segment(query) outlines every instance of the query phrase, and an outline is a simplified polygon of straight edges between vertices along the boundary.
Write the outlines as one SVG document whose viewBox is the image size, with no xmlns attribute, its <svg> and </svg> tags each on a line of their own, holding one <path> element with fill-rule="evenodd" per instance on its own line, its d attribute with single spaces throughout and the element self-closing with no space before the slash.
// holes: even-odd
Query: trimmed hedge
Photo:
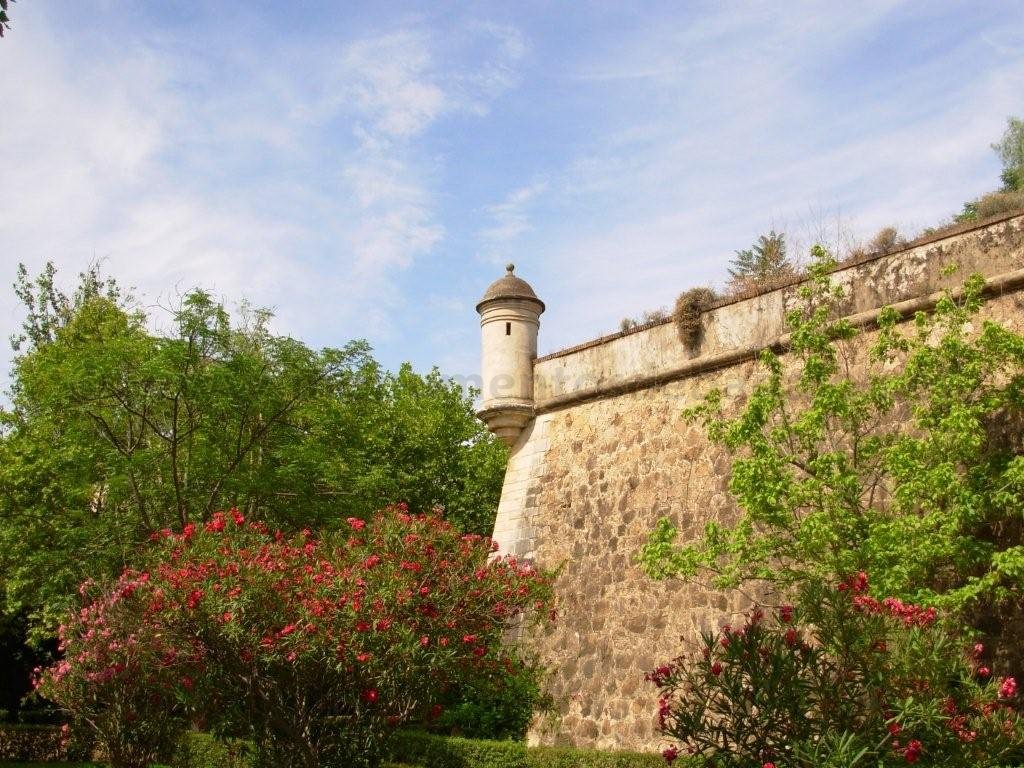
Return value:
<svg viewBox="0 0 1024 768">
<path fill-rule="evenodd" d="M 206 733 L 198 732 L 188 732 L 181 740 L 172 761 L 172 768 L 252 768 L 253 762 L 249 746 L 245 741 L 234 739 L 225 743 Z"/>
<path fill-rule="evenodd" d="M 65 761 L 70 758 L 68 749 L 63 740 L 60 726 L 17 724 L 0 724 L 0 761 L 45 762 Z"/>
<path fill-rule="evenodd" d="M 522 742 L 481 740 L 436 735 L 418 731 L 401 731 L 394 734 L 390 759 L 399 764 L 427 768 L 662 768 L 665 764 L 660 755 L 553 747 L 527 748 Z M 67 761 L 81 756 L 68 754 L 67 748 L 62 746 L 60 727 L 25 725 L 0 725 L 0 761 L 46 762 Z M 233 740 L 226 744 L 205 733 L 189 732 L 182 740 L 171 762 L 171 768 L 253 768 L 252 754 L 243 740 Z"/>
<path fill-rule="evenodd" d="M 523 743 L 514 741 L 491 741 L 439 736 L 417 731 L 401 731 L 393 735 L 390 758 L 398 763 L 428 766 L 432 768 L 528 768 L 527 749 Z"/>
<path fill-rule="evenodd" d="M 398 731 L 393 737 L 390 758 L 394 763 L 421 768 L 664 768 L 665 763 L 660 755 L 648 753 L 610 752 L 558 747 L 527 748 L 522 742 L 481 740 L 436 735 L 421 731 Z M 172 763 L 172 768 L 253 768 L 253 759 L 244 741 L 238 740 L 226 745 L 206 733 L 190 732 L 183 739 Z"/>
<path fill-rule="evenodd" d="M 491 741 L 439 736 L 417 731 L 403 731 L 394 735 L 390 759 L 400 763 L 418 765 L 428 768 L 662 768 L 665 764 L 660 755 L 647 753 L 609 752 L 556 747 L 527 748 L 521 742 L 507 741 Z"/>
<path fill-rule="evenodd" d="M 537 747 L 528 749 L 528 768 L 665 768 L 666 763 L 660 754 L 648 753 L 618 752 L 552 747 Z M 678 761 L 676 765 L 681 767 L 686 764 Z"/>
</svg>

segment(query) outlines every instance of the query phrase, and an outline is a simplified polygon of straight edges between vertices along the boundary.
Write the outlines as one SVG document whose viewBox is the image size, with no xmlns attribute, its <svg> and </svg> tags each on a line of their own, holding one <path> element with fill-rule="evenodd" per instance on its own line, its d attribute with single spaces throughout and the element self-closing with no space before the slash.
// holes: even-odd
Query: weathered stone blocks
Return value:
<svg viewBox="0 0 1024 768">
<path fill-rule="evenodd" d="M 525 428 L 511 454 L 495 531 L 501 550 L 532 558 L 543 568 L 561 568 L 556 584 L 560 621 L 530 640 L 552 670 L 550 685 L 560 714 L 553 730 L 535 729 L 533 741 L 618 749 L 652 749 L 660 746 L 655 727 L 656 696 L 653 687 L 643 681 L 644 672 L 680 653 L 703 630 L 719 626 L 747 607 L 739 594 L 720 594 L 694 584 L 650 581 L 634 564 L 633 557 L 660 516 L 673 520 L 684 538 L 695 539 L 709 520 L 728 521 L 737 514 L 728 491 L 730 456 L 708 441 L 702 427 L 684 422 L 680 411 L 699 402 L 712 388 L 722 391 L 727 409 L 739 410 L 762 373 L 750 357 L 630 389 L 627 383 L 755 341 L 770 345 L 784 330 L 782 312 L 796 305 L 792 287 L 717 308 L 707 315 L 705 340 L 694 361 L 678 342 L 671 325 L 655 327 L 535 363 L 537 419 Z M 1024 269 L 1024 215 L 859 265 L 836 274 L 851 289 L 845 310 L 863 312 L 957 284 L 974 270 L 993 277 Z M 1024 327 L 1019 282 L 1014 289 L 987 302 L 985 315 L 1015 327 Z M 963 268 L 953 277 L 942 274 L 942 267 L 958 261 Z M 607 388 L 604 393 L 591 389 L 597 381 Z"/>
</svg>

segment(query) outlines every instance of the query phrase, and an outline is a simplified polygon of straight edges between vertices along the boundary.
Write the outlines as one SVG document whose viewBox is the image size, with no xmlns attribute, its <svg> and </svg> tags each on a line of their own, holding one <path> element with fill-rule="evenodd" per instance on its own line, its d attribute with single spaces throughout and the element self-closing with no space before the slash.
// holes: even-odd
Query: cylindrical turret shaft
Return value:
<svg viewBox="0 0 1024 768">
<path fill-rule="evenodd" d="M 523 427 L 533 418 L 533 362 L 536 357 L 540 315 L 545 307 L 529 285 L 514 274 L 514 265 L 508 264 L 506 274 L 490 286 L 477 306 L 481 319 L 482 355 L 482 403 L 478 415 L 496 435 L 510 445 L 514 444 Z"/>
</svg>

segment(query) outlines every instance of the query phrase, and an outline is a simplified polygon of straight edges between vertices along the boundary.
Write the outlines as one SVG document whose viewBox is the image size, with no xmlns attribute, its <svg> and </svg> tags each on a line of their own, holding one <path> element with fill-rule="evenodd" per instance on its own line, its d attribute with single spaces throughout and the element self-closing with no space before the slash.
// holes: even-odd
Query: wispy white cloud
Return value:
<svg viewBox="0 0 1024 768">
<path fill-rule="evenodd" d="M 124 48 L 107 39 L 97 44 L 104 56 L 88 55 L 86 47 L 61 38 L 45 7 L 28 5 L 19 12 L 18 29 L 0 45 L 0 70 L 17 74 L 18 86 L 7 93 L 0 128 L 0 250 L 9 279 L 18 260 L 37 270 L 49 258 L 71 276 L 95 257 L 105 260 L 109 272 L 137 288 L 146 301 L 165 302 L 168 292 L 202 285 L 232 299 L 244 298 L 276 308 L 281 329 L 335 344 L 357 335 L 389 333 L 397 274 L 434 249 L 446 234 L 437 209 L 437 160 L 421 140 L 441 119 L 457 114 L 476 115 L 511 82 L 523 48 L 513 28 L 465 27 L 467 41 L 481 36 L 486 41 L 465 55 L 429 28 L 403 26 L 344 41 L 248 41 L 248 47 L 198 56 L 153 33 Z M 0 291 L 0 333 L 10 335 L 21 313 L 9 291 Z"/>
<path fill-rule="evenodd" d="M 20 4 L 17 27 L 0 44 L 0 70 L 11 76 L 0 127 L 0 253 L 9 276 L 20 259 L 36 269 L 48 258 L 75 273 L 94 255 L 107 258 L 112 272 L 153 299 L 197 283 L 277 309 L 279 328 L 322 344 L 368 334 L 399 359 L 413 356 L 470 371 L 478 340 L 470 306 L 501 262 L 512 259 L 547 302 L 540 344 L 549 350 L 616 327 L 620 317 L 669 303 L 681 288 L 722 278 L 729 255 L 772 226 L 800 232 L 805 242 L 840 218 L 855 236 L 894 222 L 908 229 L 931 224 L 996 183 L 997 165 L 988 148 L 1024 93 L 1024 10 L 990 0 L 928 4 L 875 0 L 854 4 L 757 0 L 745 3 L 649 4 L 626 13 L 613 6 L 581 6 L 572 16 L 535 6 L 474 6 L 472 13 L 441 8 L 404 15 L 380 8 L 358 13 L 309 7 L 272 22 L 253 4 L 215 3 L 217 22 L 197 18 L 187 35 L 156 12 L 121 23 L 116 4 L 100 6 L 95 24 L 61 27 L 56 3 Z M 0 291 L 0 333 L 10 333 L 19 318 L 9 292 Z M 233 14 L 248 14 L 241 25 L 223 24 Z"/>
<path fill-rule="evenodd" d="M 1019 112 L 1024 79 L 1024 49 L 1018 35 L 998 32 L 999 60 L 986 53 L 994 41 L 963 35 L 929 46 L 924 41 L 907 39 L 902 44 L 925 48 L 918 56 L 881 64 L 870 57 L 899 55 L 893 35 L 914 33 L 930 11 L 893 1 L 844 6 L 813 3 L 704 6 L 700 13 L 640 24 L 566 67 L 580 87 L 601 94 L 604 109 L 589 145 L 548 174 L 552 182 L 544 201 L 563 212 L 529 243 L 547 306 L 541 348 L 554 349 L 615 328 L 620 317 L 667 304 L 685 287 L 722 280 L 729 257 L 772 226 L 789 228 L 806 244 L 819 228 L 830 229 L 838 218 L 849 237 L 864 236 L 891 222 L 912 231 L 955 213 L 966 199 L 998 184 L 989 148 L 1007 114 Z"/>
<path fill-rule="evenodd" d="M 548 188 L 548 181 L 543 179 L 513 190 L 500 202 L 485 206 L 483 211 L 488 224 L 477 234 L 483 245 L 485 256 L 492 261 L 499 261 L 504 258 L 510 248 L 519 237 L 530 230 L 530 213 Z"/>
</svg>

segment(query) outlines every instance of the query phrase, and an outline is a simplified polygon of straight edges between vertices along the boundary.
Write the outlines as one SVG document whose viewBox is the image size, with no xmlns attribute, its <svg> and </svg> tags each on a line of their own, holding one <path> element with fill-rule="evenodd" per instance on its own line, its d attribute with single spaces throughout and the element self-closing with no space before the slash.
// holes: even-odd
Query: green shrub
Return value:
<svg viewBox="0 0 1024 768">
<path fill-rule="evenodd" d="M 46 762 L 67 759 L 68 751 L 60 726 L 12 724 L 0 725 L 0 761 L 35 761 Z"/>
<path fill-rule="evenodd" d="M 979 219 L 984 219 L 1006 213 L 1024 210 L 1024 191 L 1000 191 L 984 195 L 975 202 L 975 206 Z"/>
<path fill-rule="evenodd" d="M 962 212 L 955 217 L 955 223 L 968 223 L 985 219 L 1007 213 L 1021 211 L 1024 207 L 1024 191 L 1003 190 L 989 193 L 982 196 L 965 204 Z"/>
<path fill-rule="evenodd" d="M 501 670 L 467 686 L 455 687 L 448 698 L 442 701 L 444 711 L 433 730 L 474 739 L 523 739 L 534 714 L 548 712 L 552 707 L 552 699 L 543 689 L 544 668 L 537 663 L 523 660 L 510 670 Z"/>
<path fill-rule="evenodd" d="M 403 731 L 394 736 L 391 759 L 398 762 L 433 768 L 659 768 L 665 764 L 660 755 L 553 747 L 526 748 L 521 742 L 474 740 L 452 737 L 444 737 L 416 731 Z"/>
<path fill-rule="evenodd" d="M 181 740 L 172 762 L 172 768 L 250 768 L 253 764 L 251 745 L 241 739 L 220 740 L 207 733 L 197 732 L 188 732 Z"/>
<path fill-rule="evenodd" d="M 417 731 L 403 731 L 396 734 L 392 740 L 391 759 L 397 762 L 440 768 L 528 768 L 526 746 L 520 742 L 504 741 L 473 740 L 456 737 L 444 737 Z"/>
<path fill-rule="evenodd" d="M 555 747 L 539 747 L 528 750 L 527 768 L 663 768 L 666 762 L 660 755 L 651 753 L 612 752 Z M 675 765 L 682 766 L 682 762 Z"/>
</svg>

